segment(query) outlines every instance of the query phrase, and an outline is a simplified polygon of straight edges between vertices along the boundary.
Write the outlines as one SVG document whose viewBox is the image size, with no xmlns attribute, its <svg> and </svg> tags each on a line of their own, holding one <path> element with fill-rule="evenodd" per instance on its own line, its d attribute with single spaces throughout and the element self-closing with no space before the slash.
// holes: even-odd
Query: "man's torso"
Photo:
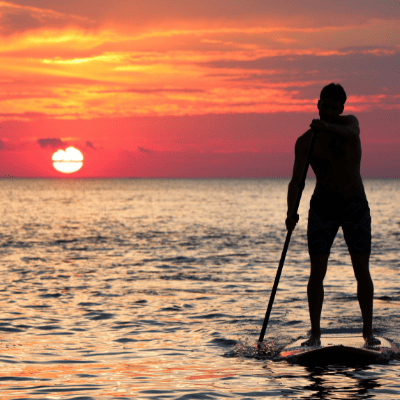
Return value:
<svg viewBox="0 0 400 400">
<path fill-rule="evenodd" d="M 332 133 L 326 132 L 318 132 L 310 162 L 310 164 L 316 176 L 316 183 L 315 192 L 323 194 L 336 193 L 344 196 L 355 192 L 360 193 L 364 193 L 364 187 L 362 181 L 360 172 L 361 156 L 361 143 L 359 135 L 347 137 Z M 303 136 L 303 145 L 309 147 L 313 131 L 309 130 Z"/>
</svg>

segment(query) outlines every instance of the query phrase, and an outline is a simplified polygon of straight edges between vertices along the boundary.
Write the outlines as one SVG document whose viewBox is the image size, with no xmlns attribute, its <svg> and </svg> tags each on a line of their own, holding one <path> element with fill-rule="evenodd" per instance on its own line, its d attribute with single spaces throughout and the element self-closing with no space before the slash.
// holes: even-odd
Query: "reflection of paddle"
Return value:
<svg viewBox="0 0 400 400">
<path fill-rule="evenodd" d="M 259 343 L 262 343 L 268 323 L 272 307 L 283 267 L 291 236 L 293 230 L 288 230 L 287 234 L 278 269 L 276 275 L 275 280 L 271 294 L 262 329 L 260 335 L 259 339 Z M 313 129 L 313 132 L 307 157 L 303 172 L 302 178 L 300 184 L 299 182 L 298 190 L 292 215 L 293 219 L 296 217 L 299 206 L 302 193 L 305 186 L 305 182 L 310 162 L 312 152 L 317 135 L 317 131 Z"/>
</svg>

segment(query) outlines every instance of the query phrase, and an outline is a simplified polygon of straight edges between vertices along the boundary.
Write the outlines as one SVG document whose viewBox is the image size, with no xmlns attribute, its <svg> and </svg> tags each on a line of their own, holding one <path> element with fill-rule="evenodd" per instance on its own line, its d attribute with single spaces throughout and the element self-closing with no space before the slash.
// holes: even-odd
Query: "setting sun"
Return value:
<svg viewBox="0 0 400 400">
<path fill-rule="evenodd" d="M 58 171 L 64 173 L 73 173 L 77 171 L 82 167 L 83 163 L 83 156 L 81 152 L 77 149 L 73 147 L 69 147 L 65 150 L 59 150 L 53 154 L 52 159 L 54 168 Z"/>
</svg>

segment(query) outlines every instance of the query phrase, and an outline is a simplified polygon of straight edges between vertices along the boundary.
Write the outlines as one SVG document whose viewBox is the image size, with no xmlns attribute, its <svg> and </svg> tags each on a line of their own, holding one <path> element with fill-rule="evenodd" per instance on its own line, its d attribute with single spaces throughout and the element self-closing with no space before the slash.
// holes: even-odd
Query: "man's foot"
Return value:
<svg viewBox="0 0 400 400">
<path fill-rule="evenodd" d="M 311 336 L 305 341 L 301 343 L 302 346 L 306 346 L 308 347 L 315 346 L 319 346 L 321 345 L 320 336 L 309 335 Z"/>
<path fill-rule="evenodd" d="M 376 338 L 371 334 L 370 335 L 364 336 L 365 343 L 366 347 L 372 347 L 377 346 L 381 344 L 380 340 Z"/>
</svg>

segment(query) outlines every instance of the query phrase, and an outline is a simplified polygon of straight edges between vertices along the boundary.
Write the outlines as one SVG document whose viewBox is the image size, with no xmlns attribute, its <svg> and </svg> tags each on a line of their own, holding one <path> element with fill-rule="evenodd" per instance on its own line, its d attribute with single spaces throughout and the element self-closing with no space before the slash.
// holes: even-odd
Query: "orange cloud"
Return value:
<svg viewBox="0 0 400 400">
<path fill-rule="evenodd" d="M 105 116 L 114 118 L 144 115 L 194 115 L 236 113 L 309 112 L 315 108 L 316 89 L 328 80 L 354 83 L 352 77 L 360 66 L 354 59 L 364 57 L 363 66 L 371 76 L 378 70 L 373 66 L 368 70 L 368 60 L 398 60 L 400 49 L 392 36 L 384 35 L 388 28 L 399 33 L 400 26 L 397 20 L 358 18 L 335 26 L 328 17 L 315 25 L 300 23 L 301 10 L 290 15 L 298 21 L 290 27 L 287 18 L 282 17 L 270 24 L 258 25 L 255 9 L 250 8 L 242 19 L 235 1 L 228 13 L 230 17 L 217 24 L 212 22 L 216 17 L 215 10 L 198 9 L 198 4 L 186 11 L 178 9 L 179 1 L 171 2 L 174 18 L 152 30 L 161 14 L 156 10 L 151 20 L 149 3 L 137 5 L 147 21 L 147 25 L 130 25 L 136 15 L 126 2 L 116 2 L 107 22 L 96 13 L 110 9 L 100 1 L 90 20 L 88 2 L 79 8 L 75 0 L 61 6 L 46 0 L 41 2 L 42 9 L 32 0 L 21 5 L 0 1 L 1 18 L 20 26 L 20 30 L 0 36 L 0 50 L 3 56 L 0 67 L 1 119 L 13 118 L 22 119 L 37 115 L 63 119 L 91 119 Z M 363 94 L 364 101 L 354 101 L 353 110 L 366 109 L 372 105 L 376 107 L 396 107 L 398 99 L 385 92 L 385 97 L 377 97 L 378 92 Z M 9 18 L 24 14 L 36 22 L 31 26 Z M 261 14 L 270 18 L 277 10 L 271 5 L 269 14 L 261 1 L 258 5 Z M 189 30 L 190 23 L 196 14 L 195 10 L 209 19 L 198 19 Z M 381 87 L 391 87 L 387 77 L 383 76 Z M 181 21 L 173 30 L 170 25 L 177 19 Z M 119 29 L 116 21 L 124 21 Z M 168 16 L 171 9 L 162 12 Z"/>
</svg>

